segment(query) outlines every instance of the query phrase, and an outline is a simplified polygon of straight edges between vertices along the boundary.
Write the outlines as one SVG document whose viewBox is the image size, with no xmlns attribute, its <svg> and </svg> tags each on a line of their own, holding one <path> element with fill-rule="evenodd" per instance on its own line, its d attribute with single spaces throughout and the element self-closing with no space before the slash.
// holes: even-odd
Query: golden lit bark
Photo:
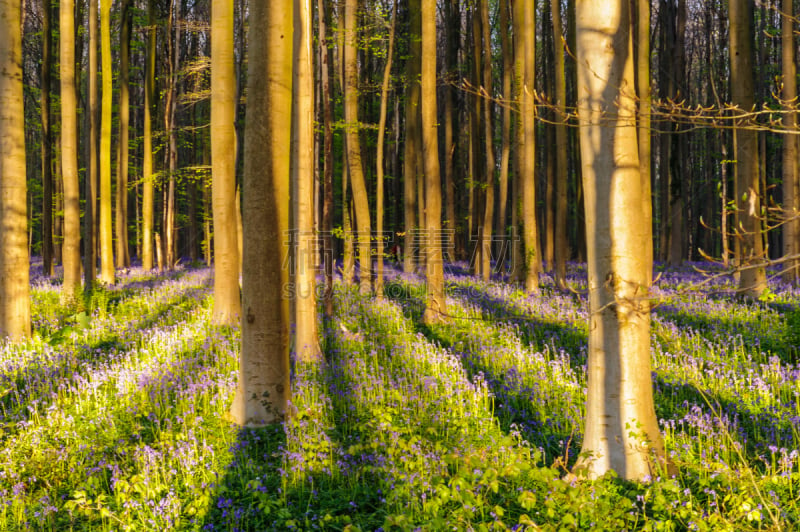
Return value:
<svg viewBox="0 0 800 532">
<path fill-rule="evenodd" d="M 76 298 L 80 289 L 81 262 L 80 253 L 80 219 L 77 147 L 77 103 L 75 79 L 74 4 L 74 0 L 61 0 L 60 9 L 60 66 L 61 88 L 61 144 L 63 188 L 64 236 L 62 248 L 62 258 L 64 270 L 64 278 L 61 297 L 63 302 L 71 302 Z"/>
<path fill-rule="evenodd" d="M 641 206 L 648 201 L 641 179 L 636 124 L 636 100 L 634 92 L 634 66 L 627 1 L 600 2 L 577 0 L 577 33 L 578 99 L 582 169 L 585 200 L 590 318 L 589 329 L 588 380 L 584 442 L 575 472 L 595 478 L 613 469 L 621 478 L 641 480 L 657 474 L 657 460 L 664 461 L 664 449 L 655 414 L 650 361 L 650 307 L 648 299 L 652 261 L 641 253 L 651 236 L 652 226 L 640 223 Z"/>
<path fill-rule="evenodd" d="M 19 0 L 1 0 L 0 5 L 0 94 L 0 213 L 3 222 L 0 228 L 0 337 L 19 339 L 29 336 L 31 332 L 31 320 L 29 290 L 29 260 L 27 226 L 25 132 L 22 65 L 21 5 Z"/>
<path fill-rule="evenodd" d="M 101 265 L 100 280 L 106 284 L 115 284 L 115 269 L 113 253 L 112 215 L 111 164 L 112 92 L 112 69 L 110 23 L 110 16 L 111 0 L 101 0 L 100 7 L 100 22 L 102 78 L 100 149 L 100 253 Z"/>
<path fill-rule="evenodd" d="M 233 325 L 238 323 L 241 312 L 241 300 L 239 282 L 240 271 L 236 209 L 236 139 L 235 124 L 236 102 L 236 84 L 234 62 L 234 8 L 232 0 L 213 0 L 211 6 L 211 118 L 212 206 L 214 234 L 214 296 L 213 321 L 220 324 Z"/>
<path fill-rule="evenodd" d="M 244 145 L 243 217 L 244 223 L 242 346 L 240 357 L 239 380 L 231 414 L 239 425 L 256 426 L 283 420 L 286 416 L 290 394 L 289 338 L 289 311 L 288 298 L 283 297 L 283 289 L 288 285 L 288 270 L 283 267 L 289 250 L 287 244 L 291 141 L 290 128 L 285 126 L 291 123 L 292 92 L 293 0 L 275 0 L 268 2 L 254 2 L 250 7 L 249 52 L 247 89 L 248 99 Z"/>
</svg>

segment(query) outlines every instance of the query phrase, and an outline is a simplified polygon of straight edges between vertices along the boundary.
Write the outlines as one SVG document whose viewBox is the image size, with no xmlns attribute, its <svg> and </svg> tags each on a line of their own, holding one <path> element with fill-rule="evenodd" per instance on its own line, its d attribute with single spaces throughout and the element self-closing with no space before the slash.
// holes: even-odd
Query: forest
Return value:
<svg viewBox="0 0 800 532">
<path fill-rule="evenodd" d="M 366 531 L 515 530 L 782 531 L 800 529 L 800 172 L 797 79 L 798 5 L 785 0 L 0 0 L 0 530 Z"/>
</svg>

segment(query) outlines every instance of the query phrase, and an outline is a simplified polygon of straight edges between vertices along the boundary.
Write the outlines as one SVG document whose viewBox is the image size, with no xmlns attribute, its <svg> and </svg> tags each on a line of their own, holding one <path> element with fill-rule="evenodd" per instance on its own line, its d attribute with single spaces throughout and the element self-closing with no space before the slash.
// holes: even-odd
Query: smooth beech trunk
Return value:
<svg viewBox="0 0 800 532">
<path fill-rule="evenodd" d="M 27 224 L 25 134 L 22 63 L 21 9 L 20 0 L 1 0 L 0 5 L 0 105 L 0 213 L 3 222 L 0 228 L 0 336 L 18 340 L 31 335 L 31 319 L 29 289 L 29 258 Z"/>
<path fill-rule="evenodd" d="M 62 302 L 68 303 L 74 301 L 81 287 L 80 226 L 80 212 L 77 147 L 77 103 L 75 79 L 74 0 L 60 0 L 60 55 L 61 99 L 61 144 L 63 189 L 64 235 L 62 249 L 62 259 L 64 270 L 64 277 L 61 296 Z"/>
<path fill-rule="evenodd" d="M 120 8 L 120 48 L 119 59 L 120 63 L 119 82 L 119 129 L 116 192 L 115 196 L 116 202 L 115 224 L 116 264 L 118 268 L 126 268 L 130 266 L 130 260 L 128 238 L 128 190 L 129 156 L 130 95 L 130 42 L 131 20 L 132 16 L 130 0 L 124 0 Z"/>
<path fill-rule="evenodd" d="M 232 0 L 213 0 L 211 7 L 211 119 L 212 205 L 214 236 L 214 306 L 212 318 L 215 323 L 230 325 L 238 324 L 241 311 L 241 300 L 239 282 L 240 271 L 236 211 L 236 139 L 235 124 L 236 102 L 236 84 L 234 62 L 234 8 Z"/>
<path fill-rule="evenodd" d="M 316 238 L 314 227 L 314 90 L 312 15 L 311 0 L 294 0 L 294 43 L 293 120 L 292 124 L 294 147 L 292 169 L 292 177 L 296 193 L 294 205 L 295 225 L 295 252 L 293 288 L 295 319 L 295 348 L 297 360 L 318 362 L 323 359 L 319 343 L 317 325 L 315 272 Z"/>
<path fill-rule="evenodd" d="M 417 180 L 421 178 L 422 169 L 417 166 L 418 153 L 421 148 L 420 114 L 421 110 L 419 77 L 421 69 L 421 58 L 422 52 L 420 40 L 421 30 L 420 26 L 421 22 L 419 0 L 409 0 L 409 55 L 406 68 L 407 78 L 405 105 L 405 133 L 403 174 L 404 178 L 404 202 L 405 228 L 403 267 L 405 273 L 415 272 L 417 252 L 420 252 L 415 232 L 424 224 L 424 220 L 417 220 Z"/>
<path fill-rule="evenodd" d="M 360 126 L 358 115 L 358 93 L 359 77 L 357 47 L 357 36 L 358 0 L 345 0 L 344 9 L 344 111 L 347 163 L 355 213 L 356 237 L 359 265 L 359 290 L 363 293 L 370 293 L 372 287 L 371 272 L 372 268 L 371 245 L 371 228 L 367 189 L 365 183 L 359 132 Z"/>
<path fill-rule="evenodd" d="M 156 44 L 155 11 L 155 0 L 148 0 L 148 35 L 144 90 L 143 129 L 143 160 L 142 217 L 142 268 L 150 271 L 154 265 L 154 251 L 153 247 L 154 235 L 153 223 L 154 219 L 153 149 L 152 144 L 152 115 L 155 108 L 155 66 Z"/>
<path fill-rule="evenodd" d="M 112 62 L 111 51 L 110 16 L 111 0 L 100 0 L 100 19 L 102 87 L 101 106 L 100 151 L 100 253 L 101 265 L 100 280 L 107 285 L 112 285 L 115 281 L 115 268 L 113 252 L 111 166 L 112 101 Z"/>
<path fill-rule="evenodd" d="M 246 116 L 244 149 L 243 215 L 244 219 L 242 347 L 240 357 L 239 380 L 231 414 L 239 425 L 256 426 L 281 421 L 286 418 L 290 391 L 289 340 L 289 301 L 282 293 L 288 282 L 288 272 L 283 263 L 288 256 L 287 233 L 288 229 L 291 140 L 290 132 L 292 99 L 293 0 L 273 0 L 269 2 L 254 2 L 250 7 L 249 52 L 247 87 L 248 101 Z"/>
<path fill-rule="evenodd" d="M 560 1 L 551 0 L 551 6 L 555 56 L 555 102 L 557 111 L 555 129 L 555 160 L 556 168 L 555 177 L 556 187 L 555 232 L 554 238 L 555 242 L 555 278 L 557 286 L 562 289 L 566 288 L 566 265 L 568 249 L 566 224 L 567 220 L 568 162 L 566 99 L 565 48 L 561 17 Z"/>
<path fill-rule="evenodd" d="M 787 219 L 783 237 L 783 255 L 790 256 L 800 252 L 797 241 L 800 236 L 800 224 L 798 220 L 798 181 L 797 136 L 790 133 L 783 136 L 783 181 L 784 215 Z M 783 116 L 783 123 L 788 132 L 797 129 L 797 71 L 795 55 L 796 51 L 794 33 L 794 17 L 793 0 L 783 0 L 781 9 L 783 90 L 782 94 L 783 104 L 786 112 Z M 799 277 L 797 268 L 800 264 L 796 259 L 785 263 L 783 277 L 785 281 L 796 285 Z"/>
<path fill-rule="evenodd" d="M 375 292 L 378 298 L 382 297 L 384 281 L 383 275 L 384 271 L 384 254 L 385 250 L 384 231 L 384 169 L 385 161 L 384 153 L 386 122 L 389 90 L 391 79 L 391 70 L 393 57 L 397 10 L 397 0 L 393 2 L 387 57 L 382 80 L 376 158 L 377 169 L 376 198 L 376 240 L 377 246 Z"/>
<path fill-rule="evenodd" d="M 737 228 L 740 251 L 737 257 L 737 265 L 744 268 L 741 272 L 739 283 L 739 290 L 744 297 L 757 299 L 766 288 L 766 271 L 763 265 L 764 257 L 762 228 L 762 202 L 759 179 L 758 142 L 756 132 L 747 126 L 747 119 L 736 120 L 736 201 L 739 217 Z M 754 107 L 754 89 L 752 35 L 752 8 L 750 2 L 743 0 L 730 0 L 729 5 L 731 88 L 731 99 L 733 104 L 739 108 L 740 112 L 751 112 Z"/>
<path fill-rule="evenodd" d="M 654 410 L 650 357 L 650 305 L 648 299 L 652 261 L 641 254 L 652 234 L 650 225 L 641 223 L 640 212 L 646 200 L 640 174 L 636 122 L 636 100 L 634 92 L 634 66 L 627 0 L 596 2 L 592 0 L 577 0 L 577 33 L 578 99 L 582 169 L 585 198 L 590 318 L 589 329 L 588 382 L 584 443 L 574 472 L 594 479 L 613 469 L 621 478 L 641 480 L 657 475 L 658 461 L 664 459 L 664 449 Z"/>
<path fill-rule="evenodd" d="M 52 8 L 50 0 L 42 0 L 42 41 L 41 92 L 40 98 L 42 130 L 41 163 L 43 196 L 42 201 L 42 250 L 43 272 L 45 276 L 50 277 L 54 274 L 53 261 L 53 179 L 52 128 L 50 100 L 51 96 L 52 42 Z"/>
<path fill-rule="evenodd" d="M 425 229 L 426 241 L 425 245 L 427 285 L 427 296 L 424 320 L 428 325 L 445 321 L 446 313 L 446 302 L 444 288 L 443 259 L 443 244 L 441 224 L 442 200 L 438 140 L 436 54 L 436 0 L 421 0 L 421 38 L 422 48 L 430 52 L 422 55 L 421 66 L 421 112 L 422 142 L 425 182 Z"/>
</svg>

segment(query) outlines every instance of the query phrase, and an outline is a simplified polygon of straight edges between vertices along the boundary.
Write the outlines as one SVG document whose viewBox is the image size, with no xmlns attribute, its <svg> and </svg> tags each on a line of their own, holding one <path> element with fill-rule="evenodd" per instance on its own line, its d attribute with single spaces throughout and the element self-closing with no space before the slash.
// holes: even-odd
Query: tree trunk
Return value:
<svg viewBox="0 0 800 532">
<path fill-rule="evenodd" d="M 523 22 L 521 28 L 523 45 L 522 56 L 516 61 L 523 61 L 518 93 L 521 99 L 522 125 L 522 141 L 519 148 L 522 159 L 519 165 L 520 170 L 522 205 L 522 215 L 525 274 L 525 287 L 527 292 L 538 292 L 539 278 L 539 259 L 536 252 L 538 241 L 536 221 L 535 174 L 535 111 L 534 93 L 535 85 L 535 40 L 534 36 L 535 26 L 534 7 L 532 2 L 519 2 L 523 5 L 519 9 Z"/>
<path fill-rule="evenodd" d="M 43 195 L 42 204 L 42 248 L 43 274 L 48 277 L 52 276 L 54 272 L 53 263 L 53 195 L 51 111 L 50 100 L 51 94 L 52 40 L 51 16 L 52 8 L 50 0 L 42 0 L 42 36 L 41 95 L 42 146 L 41 150 Z"/>
<path fill-rule="evenodd" d="M 318 338 L 316 315 L 315 263 L 314 192 L 314 73 L 311 49 L 313 45 L 311 0 L 294 0 L 294 86 L 293 113 L 294 161 L 292 167 L 292 175 L 296 190 L 295 209 L 296 225 L 294 290 L 295 314 L 295 349 L 297 360 L 320 362 L 322 355 Z"/>
<path fill-rule="evenodd" d="M 783 208 L 786 219 L 783 240 L 783 254 L 787 256 L 796 255 L 800 250 L 798 246 L 798 237 L 800 237 L 800 224 L 798 224 L 798 166 L 797 137 L 791 133 L 783 136 Z M 794 35 L 794 17 L 793 0 L 782 0 L 781 15 L 782 39 L 782 57 L 783 87 L 782 98 L 786 112 L 783 116 L 783 124 L 788 131 L 794 131 L 797 127 L 796 101 L 797 97 L 796 62 L 796 51 Z M 796 285 L 798 281 L 798 260 L 793 260 L 784 264 L 783 280 Z"/>
<path fill-rule="evenodd" d="M 110 16 L 111 0 L 100 0 L 100 22 L 102 81 L 100 147 L 100 219 L 101 281 L 109 286 L 115 283 L 115 273 L 113 251 L 112 216 L 111 161 L 112 95 L 112 67 L 110 25 Z"/>
<path fill-rule="evenodd" d="M 348 171 L 355 209 L 356 234 L 360 276 L 359 288 L 362 293 L 369 293 L 371 289 L 371 229 L 367 190 L 365 185 L 359 132 L 360 128 L 358 113 L 358 86 L 359 78 L 357 48 L 357 28 L 358 0 L 346 0 L 344 8 L 344 104 L 346 147 Z"/>
<path fill-rule="evenodd" d="M 568 258 L 568 250 L 566 226 L 567 218 L 568 160 L 566 101 L 567 101 L 566 88 L 565 61 L 564 56 L 565 50 L 559 1 L 551 0 L 552 22 L 553 26 L 555 58 L 555 95 L 557 114 L 555 129 L 556 190 L 555 229 L 555 275 L 556 285 L 562 289 L 566 288 L 566 262 Z"/>
<path fill-rule="evenodd" d="M 99 139 L 100 117 L 98 75 L 98 48 L 99 44 L 98 25 L 98 0 L 89 0 L 88 18 L 89 36 L 89 47 L 88 56 L 89 70 L 87 82 L 89 95 L 88 112 L 89 136 L 86 145 L 86 176 L 84 186 L 84 222 L 83 226 L 84 256 L 83 266 L 84 272 L 84 289 L 86 294 L 90 294 L 94 287 L 97 271 L 97 235 L 98 223 L 97 200 L 99 177 Z"/>
<path fill-rule="evenodd" d="M 482 88 L 484 93 L 482 101 L 483 107 L 484 144 L 486 169 L 485 174 L 485 199 L 483 216 L 481 241 L 482 245 L 481 258 L 482 262 L 480 270 L 484 280 L 489 280 L 492 269 L 491 265 L 493 236 L 493 225 L 495 201 L 494 191 L 495 183 L 495 162 L 493 124 L 493 82 L 491 28 L 489 18 L 489 0 L 480 0 L 481 15 L 481 25 L 483 45 L 483 59 Z M 431 45 L 434 49 L 436 45 Z"/>
<path fill-rule="evenodd" d="M 211 112 L 212 200 L 215 266 L 214 273 L 214 305 L 212 319 L 215 323 L 233 325 L 238 323 L 241 312 L 241 302 L 239 279 L 240 272 L 236 215 L 236 139 L 235 124 L 236 102 L 236 82 L 234 68 L 234 9 L 232 0 L 213 0 L 211 19 Z"/>
<path fill-rule="evenodd" d="M 386 121 L 389 88 L 391 79 L 391 70 L 393 57 L 397 8 L 397 0 L 393 4 L 388 48 L 381 89 L 381 98 L 378 131 L 376 163 L 377 161 L 376 206 L 376 234 L 377 240 L 375 292 L 378 298 L 382 297 L 384 281 L 383 277 L 384 263 L 384 165 L 384 152 Z"/>
<path fill-rule="evenodd" d="M 0 136 L 0 210 L 3 222 L 0 232 L 0 337 L 16 340 L 31 336 L 31 319 L 29 289 L 29 260 L 27 226 L 25 130 L 22 60 L 21 9 L 19 0 L 1 0 L 0 13 L 3 13 L 0 26 L 0 128 L 3 132 Z"/>
<path fill-rule="evenodd" d="M 129 134 L 130 112 L 129 78 L 130 35 L 132 15 L 131 11 L 130 0 L 124 0 L 121 6 L 120 39 L 120 71 L 119 78 L 120 82 L 119 103 L 119 128 L 116 195 L 116 215 L 115 222 L 116 244 L 116 262 L 118 268 L 126 268 L 130 266 L 130 260 L 128 238 L 128 185 L 129 163 Z"/>
<path fill-rule="evenodd" d="M 155 0 L 148 0 L 148 38 L 144 90 L 143 151 L 142 232 L 142 268 L 150 271 L 153 267 L 153 247 L 154 197 L 153 167 L 152 126 L 152 112 L 156 108 L 155 77 L 156 34 L 155 23 Z"/>
<path fill-rule="evenodd" d="M 323 110 L 323 187 L 324 191 L 322 225 L 324 256 L 325 286 L 323 299 L 325 316 L 329 319 L 333 316 L 333 278 L 335 257 L 332 237 L 334 200 L 333 181 L 334 162 L 333 157 L 333 111 L 331 103 L 331 71 L 332 53 L 328 46 L 329 42 L 327 23 L 329 17 L 324 0 L 318 0 L 320 77 L 321 83 L 321 98 Z"/>
<path fill-rule="evenodd" d="M 282 289 L 288 281 L 288 271 L 281 266 L 288 252 L 285 235 L 288 228 L 288 205 L 291 144 L 290 132 L 292 97 L 292 41 L 293 15 L 292 0 L 278 0 L 267 2 L 254 2 L 250 7 L 248 98 L 244 145 L 244 218 L 243 297 L 242 344 L 238 386 L 231 413 L 238 425 L 253 426 L 282 421 L 286 417 L 290 392 L 289 339 L 289 312 L 288 299 L 282 297 Z"/>
<path fill-rule="evenodd" d="M 650 309 L 648 299 L 651 264 L 641 253 L 651 235 L 651 226 L 640 223 L 639 212 L 645 199 L 639 167 L 634 94 L 629 88 L 634 86 L 634 66 L 627 0 L 598 3 L 592 0 L 577 0 L 577 48 L 580 136 L 587 228 L 590 322 L 586 424 L 581 456 L 574 471 L 594 479 L 613 469 L 621 478 L 641 480 L 657 472 L 653 454 L 662 462 L 665 458 L 653 402 L 650 360 Z"/>
<path fill-rule="evenodd" d="M 736 201 L 739 214 L 738 237 L 741 248 L 737 263 L 739 267 L 743 267 L 739 282 L 739 289 L 743 296 L 749 298 L 758 298 L 766 288 L 766 272 L 763 266 L 764 257 L 763 240 L 761 226 L 762 214 L 758 165 L 758 148 L 756 132 L 748 127 L 746 119 L 736 119 L 737 146 L 736 151 L 737 167 L 736 192 Z M 731 101 L 742 112 L 750 112 L 754 107 L 754 95 L 751 4 L 744 0 L 730 0 L 729 7 L 731 82 Z"/>
<path fill-rule="evenodd" d="M 421 30 L 420 7 L 420 0 L 409 0 L 409 56 L 407 60 L 406 117 L 405 128 L 406 132 L 404 148 L 404 210 L 405 214 L 404 265 L 404 272 L 408 273 L 416 271 L 416 256 L 419 251 L 416 240 L 415 234 L 419 226 L 423 225 L 423 220 L 417 220 L 417 180 L 422 169 L 417 167 L 418 153 L 421 148 L 420 109 L 421 101 L 419 79 L 421 68 L 422 51 L 420 41 Z"/>
<path fill-rule="evenodd" d="M 444 111 L 443 115 L 444 129 L 444 174 L 446 205 L 445 219 L 446 225 L 447 246 L 445 256 L 447 260 L 453 261 L 456 257 L 456 234 L 460 226 L 456 214 L 455 169 L 455 155 L 457 147 L 459 134 L 458 125 L 458 111 L 454 104 L 456 88 L 450 85 L 457 81 L 458 71 L 458 55 L 461 24 L 461 14 L 458 0 L 445 0 L 445 15 L 446 47 L 444 59 L 445 63 Z"/>
<path fill-rule="evenodd" d="M 446 316 L 446 304 L 444 288 L 442 246 L 441 213 L 442 202 L 438 144 L 436 53 L 424 53 L 421 60 L 421 121 L 423 141 L 422 145 L 426 191 L 425 196 L 426 214 L 425 225 L 426 245 L 427 300 L 424 315 L 424 321 L 427 325 L 444 321 Z M 432 51 L 436 50 L 436 0 L 421 0 L 421 40 L 422 48 Z"/>
<path fill-rule="evenodd" d="M 62 253 L 64 272 L 61 298 L 63 303 L 72 303 L 78 295 L 81 271 L 80 256 L 80 211 L 77 152 L 77 105 L 75 77 L 74 0 L 61 0 L 60 19 L 61 132 L 61 142 L 63 186 L 64 234 Z"/>
<path fill-rule="evenodd" d="M 640 174 L 642 185 L 642 195 L 644 199 L 641 212 L 641 223 L 646 224 L 652 228 L 651 158 L 651 94 L 650 71 L 650 0 L 636 0 L 636 19 L 634 25 L 636 29 L 636 84 L 639 103 L 638 124 L 638 138 Z M 652 263 L 653 259 L 653 239 L 649 238 L 643 252 L 645 260 Z"/>
</svg>

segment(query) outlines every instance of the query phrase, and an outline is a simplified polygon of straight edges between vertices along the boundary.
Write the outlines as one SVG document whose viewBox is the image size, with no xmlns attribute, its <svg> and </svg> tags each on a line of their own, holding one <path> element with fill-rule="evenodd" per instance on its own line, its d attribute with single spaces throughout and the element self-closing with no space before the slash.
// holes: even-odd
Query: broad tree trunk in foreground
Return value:
<svg viewBox="0 0 800 532">
<path fill-rule="evenodd" d="M 234 325 L 238 323 L 241 312 L 241 304 L 239 282 L 239 258 L 235 199 L 236 195 L 236 142 L 235 123 L 236 101 L 236 84 L 234 64 L 234 8 L 232 0 L 213 0 L 211 8 L 211 62 L 211 130 L 212 174 L 212 208 L 213 214 L 215 267 L 214 272 L 214 298 L 213 321 L 220 324 Z"/>
<path fill-rule="evenodd" d="M 242 346 L 240 357 L 239 380 L 231 414 L 237 424 L 253 426 L 282 421 L 286 417 L 290 390 L 289 343 L 289 300 L 282 297 L 282 288 L 288 283 L 288 270 L 282 267 L 288 252 L 285 236 L 288 229 L 288 206 L 291 145 L 290 132 L 292 97 L 293 0 L 272 0 L 268 2 L 255 2 L 251 5 L 249 39 L 248 99 L 244 145 L 243 217 L 244 221 Z"/>
<path fill-rule="evenodd" d="M 0 213 L 3 223 L 0 229 L 0 336 L 18 339 L 29 336 L 31 332 L 31 323 L 29 289 L 29 259 L 27 230 L 26 171 L 22 68 L 21 6 L 19 0 L 2 0 L 0 4 L 0 102 Z"/>
<path fill-rule="evenodd" d="M 586 423 L 581 457 L 575 467 L 575 474 L 596 478 L 613 469 L 621 478 L 642 480 L 657 473 L 657 460 L 664 460 L 664 449 L 654 410 L 650 360 L 650 307 L 648 298 L 652 261 L 641 255 L 653 233 L 650 225 L 642 224 L 638 214 L 647 200 L 641 181 L 635 116 L 634 71 L 627 1 L 596 2 L 592 0 L 577 0 L 577 51 L 580 140 L 585 201 L 590 315 Z"/>
</svg>

